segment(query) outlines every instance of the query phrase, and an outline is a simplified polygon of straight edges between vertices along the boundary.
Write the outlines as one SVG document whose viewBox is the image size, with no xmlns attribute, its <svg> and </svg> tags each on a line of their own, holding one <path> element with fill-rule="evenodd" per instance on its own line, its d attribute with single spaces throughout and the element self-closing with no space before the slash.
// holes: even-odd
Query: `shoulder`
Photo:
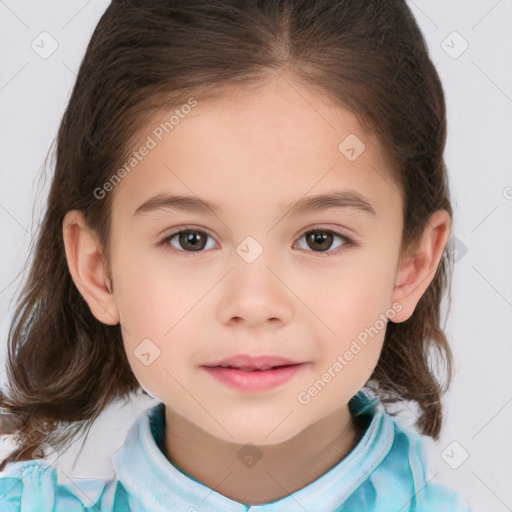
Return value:
<svg viewBox="0 0 512 512">
<path fill-rule="evenodd" d="M 404 512 L 471 512 L 468 504 L 464 497 L 457 491 L 444 484 L 434 481 L 435 475 L 429 476 L 429 461 L 423 436 L 409 428 L 405 427 L 395 418 L 391 418 L 394 428 L 394 441 L 388 456 L 383 462 L 385 473 L 392 472 L 397 487 L 409 489 L 409 500 L 404 502 Z"/>
<path fill-rule="evenodd" d="M 364 478 L 357 489 L 344 504 L 343 512 L 355 510 L 370 512 L 385 510 L 399 510 L 403 512 L 472 512 L 464 496 L 455 490 L 434 480 L 435 476 L 428 475 L 428 460 L 423 437 L 411 429 L 402 426 L 398 420 L 383 411 L 377 442 L 365 448 Z"/>
<path fill-rule="evenodd" d="M 0 511 L 5 512 L 19 512 L 27 510 L 42 512 L 52 512 L 57 509 L 69 512 L 85 512 L 98 509 L 105 511 L 112 510 L 114 506 L 114 498 L 121 499 L 124 489 L 119 489 L 118 482 L 112 480 L 108 481 L 93 479 L 67 479 L 67 483 L 59 483 L 59 476 L 57 470 L 54 466 L 42 464 L 38 461 L 22 461 L 7 464 L 6 468 L 0 474 Z"/>
<path fill-rule="evenodd" d="M 23 502 L 23 508 L 29 507 L 28 509 L 39 507 L 42 512 L 51 511 L 53 507 L 53 501 L 54 491 L 57 481 L 55 473 L 47 468 L 46 472 L 36 461 L 22 461 L 7 464 L 6 468 L 0 474 L 0 498 L 1 510 L 11 512 L 20 511 Z"/>
</svg>

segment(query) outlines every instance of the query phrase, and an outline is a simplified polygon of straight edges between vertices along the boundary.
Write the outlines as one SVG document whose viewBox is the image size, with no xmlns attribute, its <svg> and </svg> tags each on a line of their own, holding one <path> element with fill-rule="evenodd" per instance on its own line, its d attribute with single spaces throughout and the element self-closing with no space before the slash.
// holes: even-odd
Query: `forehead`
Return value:
<svg viewBox="0 0 512 512">
<path fill-rule="evenodd" d="M 376 136 L 365 132 L 354 115 L 344 108 L 333 105 L 309 90 L 283 79 L 278 79 L 258 89 L 234 89 L 212 100 L 200 101 L 192 108 L 158 112 L 141 130 L 139 139 L 132 149 L 140 153 L 142 148 L 151 146 L 126 175 L 115 189 L 115 202 L 126 214 L 129 209 L 133 215 L 143 200 L 162 192 L 177 192 L 200 197 L 211 202 L 251 207 L 257 201 L 267 207 L 276 209 L 301 197 L 330 189 L 350 188 L 373 198 L 378 203 L 400 200 L 399 185 L 393 182 L 384 150 Z"/>
</svg>

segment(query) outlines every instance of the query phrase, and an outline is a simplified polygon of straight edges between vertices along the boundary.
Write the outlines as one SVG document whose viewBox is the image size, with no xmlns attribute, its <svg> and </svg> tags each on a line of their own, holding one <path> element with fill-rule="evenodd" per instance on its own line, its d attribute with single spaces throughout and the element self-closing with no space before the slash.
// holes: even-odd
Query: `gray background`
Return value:
<svg viewBox="0 0 512 512">
<path fill-rule="evenodd" d="M 512 0 L 462 0 L 440 1 L 414 0 L 409 3 L 427 39 L 432 58 L 441 76 L 447 100 L 449 130 L 446 153 L 454 211 L 452 248 L 457 251 L 453 289 L 453 300 L 446 331 L 454 353 L 457 373 L 451 389 L 445 398 L 446 414 L 445 425 L 439 443 L 425 438 L 430 461 L 430 478 L 456 488 L 466 496 L 474 512 L 503 512 L 512 510 L 512 378 L 510 368 L 512 360 L 512 238 L 511 234 L 512 204 L 512 74 L 510 65 L 512 53 Z M 0 256 L 0 379 L 5 382 L 4 366 L 7 334 L 17 292 L 22 282 L 24 264 L 45 203 L 50 179 L 41 178 L 44 159 L 55 136 L 87 44 L 99 18 L 109 3 L 104 0 L 29 1 L 0 0 L 0 38 L 3 50 L 0 71 L 0 140 L 2 145 L 0 175 L 0 226 L 2 237 Z M 110 457 L 123 440 L 123 435 L 142 411 L 158 402 L 138 397 L 131 405 L 114 405 L 104 412 L 95 426 L 76 465 L 70 467 L 79 447 L 77 443 L 63 458 L 59 480 L 66 481 L 68 477 L 107 477 L 111 475 Z M 46 30 L 59 45 L 53 54 L 44 59 L 31 46 L 51 49 L 49 36 L 40 34 Z M 5 440 L 0 448 L 5 452 L 13 449 Z M 411 423 L 411 416 L 401 413 L 402 421 Z"/>
</svg>

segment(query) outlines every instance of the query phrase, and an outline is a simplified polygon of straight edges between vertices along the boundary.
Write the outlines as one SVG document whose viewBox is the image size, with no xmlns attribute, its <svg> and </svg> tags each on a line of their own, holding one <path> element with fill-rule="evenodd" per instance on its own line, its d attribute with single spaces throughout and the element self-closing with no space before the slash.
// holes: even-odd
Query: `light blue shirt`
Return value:
<svg viewBox="0 0 512 512">
<path fill-rule="evenodd" d="M 262 505 L 247 505 L 233 500 L 215 491 L 184 472 L 169 461 L 158 447 L 164 444 L 165 422 L 165 407 L 163 403 L 157 404 L 139 417 L 128 432 L 125 442 L 112 457 L 116 477 L 111 480 L 80 479 L 76 484 L 57 484 L 57 468 L 34 461 L 11 462 L 0 475 L 0 512 L 256 512 L 471 512 L 466 500 L 456 491 L 444 485 L 434 482 L 428 477 L 426 455 L 421 436 L 411 429 L 402 427 L 396 419 L 385 412 L 381 404 L 363 389 L 349 401 L 351 413 L 365 419 L 368 423 L 365 433 L 348 455 L 335 466 L 311 483 L 288 496 Z"/>
</svg>

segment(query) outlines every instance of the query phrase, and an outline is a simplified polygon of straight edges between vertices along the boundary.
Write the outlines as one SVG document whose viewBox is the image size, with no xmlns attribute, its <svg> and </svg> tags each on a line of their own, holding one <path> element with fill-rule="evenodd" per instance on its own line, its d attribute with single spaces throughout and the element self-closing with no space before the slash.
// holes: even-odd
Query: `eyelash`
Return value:
<svg viewBox="0 0 512 512">
<path fill-rule="evenodd" d="M 313 229 L 309 229 L 301 234 L 298 238 L 299 240 L 306 235 L 313 232 L 327 233 L 341 238 L 344 242 L 342 246 L 334 250 L 318 251 L 309 250 L 305 252 L 311 252 L 321 257 L 327 257 L 334 256 L 338 254 L 351 246 L 356 247 L 360 245 L 352 239 L 335 231 L 326 229 L 315 228 Z M 177 235 L 181 234 L 182 232 L 189 231 L 195 233 L 200 233 L 212 238 L 214 238 L 206 232 L 192 227 L 184 227 L 166 236 L 158 243 L 158 246 L 162 246 L 165 250 L 170 250 L 177 253 L 185 253 L 178 255 L 186 257 L 193 256 L 195 253 L 200 254 L 205 252 L 205 250 L 193 251 L 180 250 L 170 246 L 170 241 Z"/>
</svg>

